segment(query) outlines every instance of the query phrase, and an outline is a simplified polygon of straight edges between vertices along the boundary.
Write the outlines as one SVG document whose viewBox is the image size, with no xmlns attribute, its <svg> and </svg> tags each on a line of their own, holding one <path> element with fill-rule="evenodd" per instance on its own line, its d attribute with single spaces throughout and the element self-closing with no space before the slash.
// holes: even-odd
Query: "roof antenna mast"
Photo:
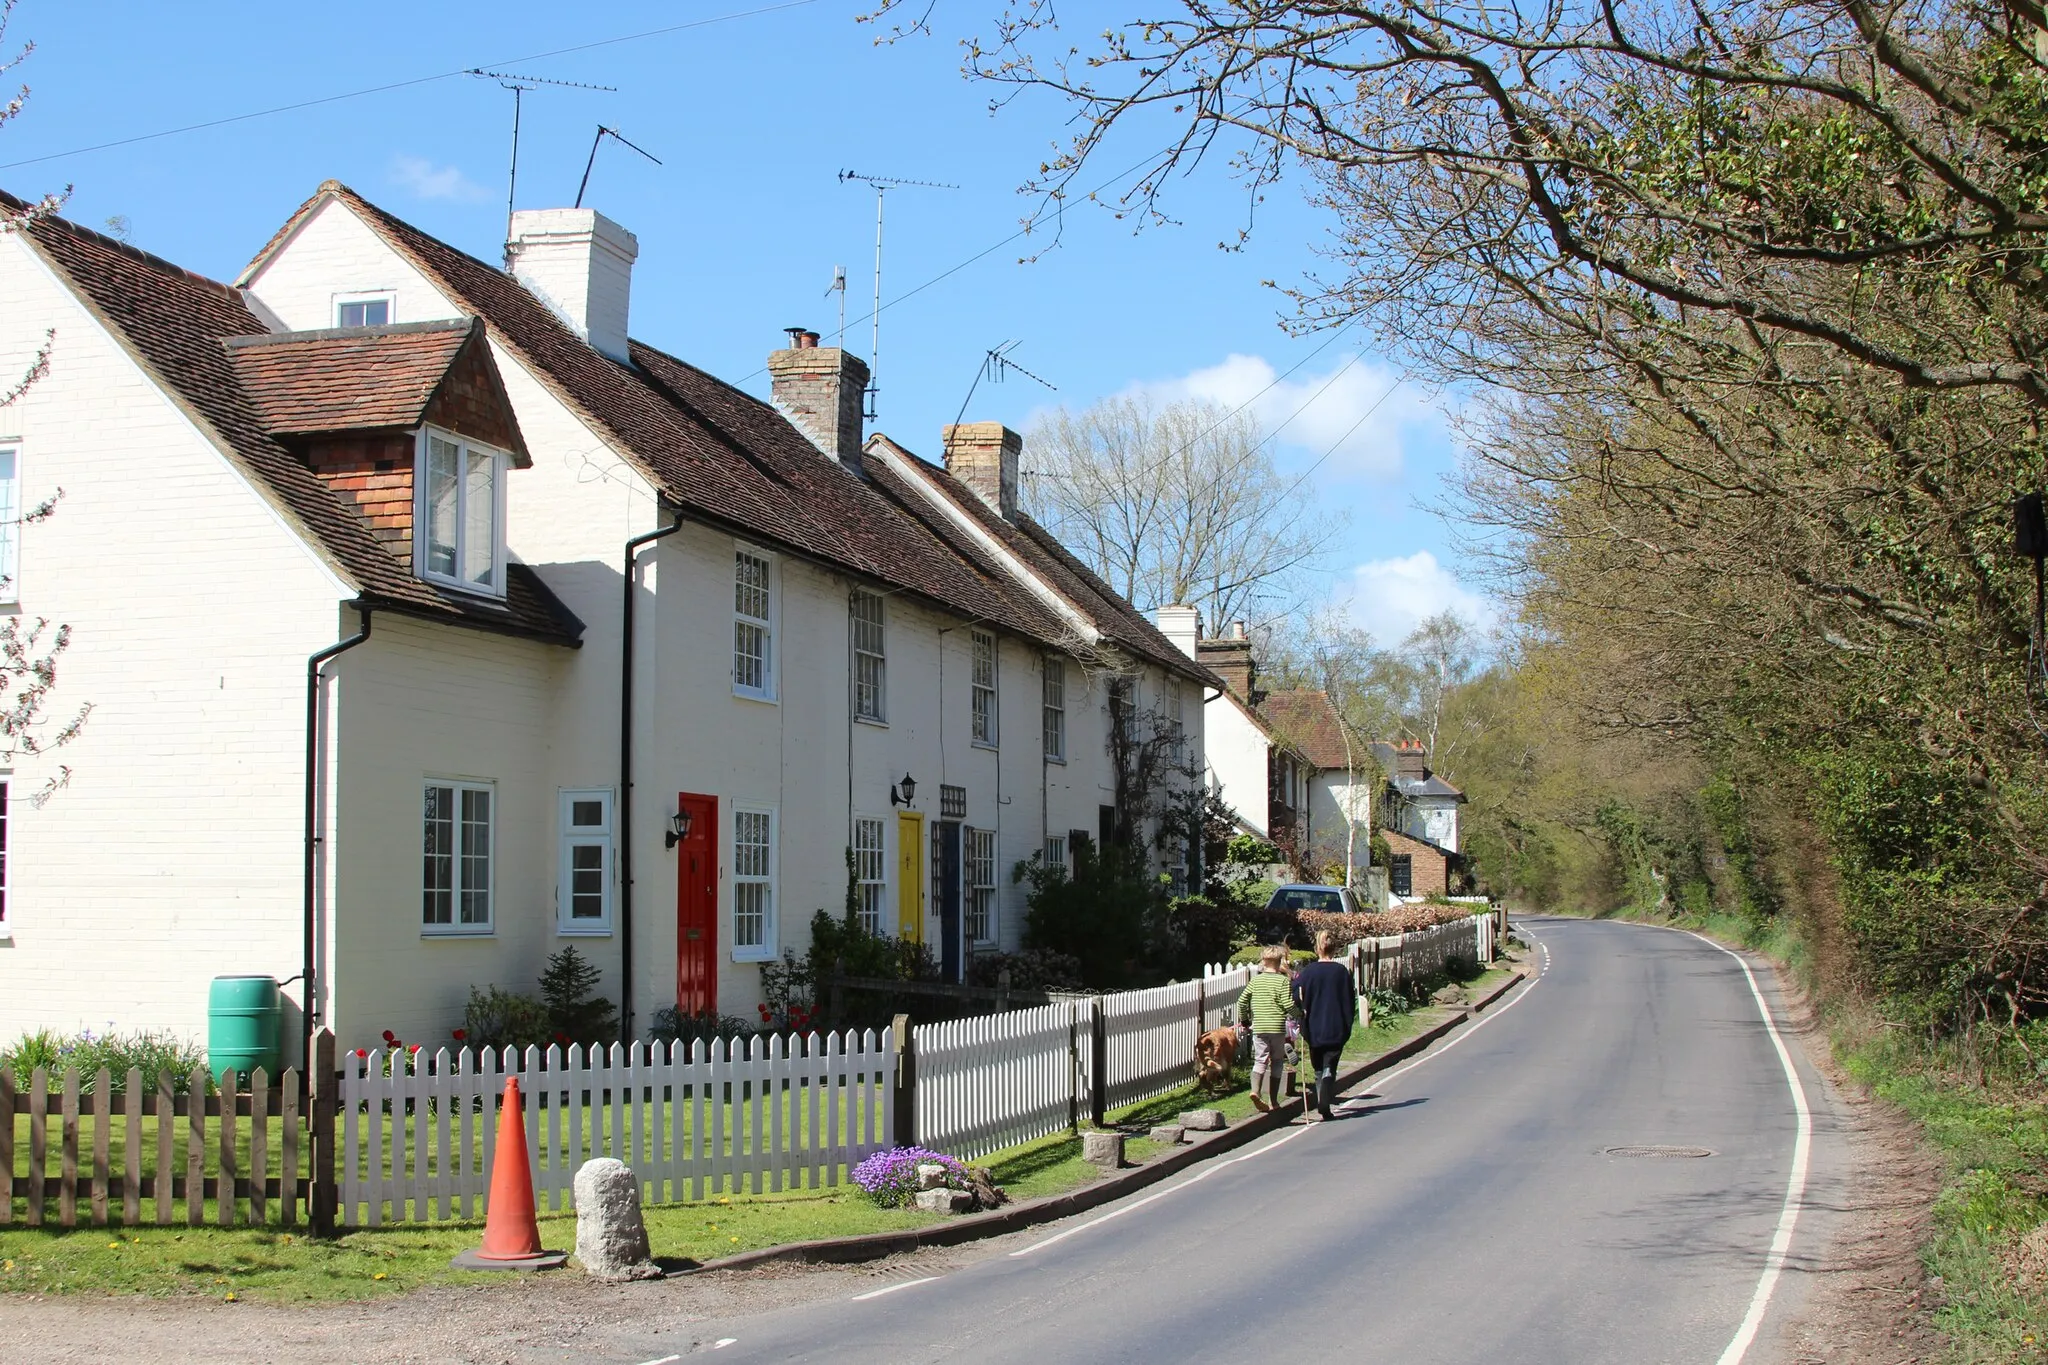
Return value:
<svg viewBox="0 0 2048 1365">
<path fill-rule="evenodd" d="M 511 254 L 509 248 L 516 189 L 523 95 L 529 89 L 552 87 L 616 93 L 617 87 L 598 85 L 472 68 L 463 73 L 479 78 L 495 80 L 514 94 L 514 110 L 508 183 L 505 269 L 511 270 Z"/>
<path fill-rule="evenodd" d="M 1052 392 L 1057 392 L 1057 386 L 1023 367 L 1012 358 L 1014 350 L 1023 343 L 1020 339 L 1006 341 L 984 352 L 984 358 L 956 416 L 955 427 L 963 421 L 968 406 L 981 381 L 985 379 L 992 383 L 1002 383 L 1010 371 L 1015 371 Z"/>
<path fill-rule="evenodd" d="M 874 278 L 874 303 L 871 317 L 873 326 L 870 361 L 870 382 L 866 395 L 868 400 L 865 418 L 872 423 L 877 417 L 879 385 L 879 335 L 883 249 L 884 203 L 886 192 L 894 188 L 912 187 L 957 190 L 958 185 L 869 175 L 845 169 L 837 175 L 840 182 L 856 181 L 870 185 L 875 191 L 876 213 L 876 236 Z"/>
<path fill-rule="evenodd" d="M 580 209 L 588 184 L 598 149 L 605 137 L 609 136 L 658 166 L 663 164 L 659 158 L 633 143 L 612 127 L 599 124 L 580 184 L 574 207 Z"/>
</svg>

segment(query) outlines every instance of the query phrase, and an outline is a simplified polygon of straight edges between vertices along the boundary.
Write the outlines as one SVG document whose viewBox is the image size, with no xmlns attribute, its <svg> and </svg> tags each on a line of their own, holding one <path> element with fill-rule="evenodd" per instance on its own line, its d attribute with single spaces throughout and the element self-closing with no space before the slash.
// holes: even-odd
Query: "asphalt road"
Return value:
<svg viewBox="0 0 2048 1365">
<path fill-rule="evenodd" d="M 1698 938 L 1616 923 L 1530 920 L 1542 975 L 1416 1061 L 1367 1082 L 1333 1123 L 1293 1127 L 1120 1203 L 1050 1226 L 937 1278 L 899 1281 L 861 1295 L 692 1325 L 690 1352 L 716 1351 L 723 1361 L 1247 1361 L 1332 1356 L 1401 1362 L 1699 1363 L 1771 1360 L 1775 1325 L 1798 1305 L 1801 1259 L 1827 1230 L 1830 1182 L 1840 1168 L 1824 1089 L 1790 1038 L 1782 1061 L 1740 960 Z M 1708 1148 L 1708 1157 L 1619 1156 L 1608 1149 L 1644 1145 Z M 675 1359 L 677 1336 L 651 1333 L 640 1361 Z M 1769 972 L 1753 973 L 1781 1031 L 1786 1025 Z M 1800 1141 L 1799 1105 L 1813 1105 L 1811 1146 Z M 1794 1164 L 1808 1170 L 1801 1199 L 1787 1200 Z M 630 1327 L 609 1344 L 632 1349 Z M 1802 1078 L 1797 1102 L 1785 1066 Z"/>
</svg>

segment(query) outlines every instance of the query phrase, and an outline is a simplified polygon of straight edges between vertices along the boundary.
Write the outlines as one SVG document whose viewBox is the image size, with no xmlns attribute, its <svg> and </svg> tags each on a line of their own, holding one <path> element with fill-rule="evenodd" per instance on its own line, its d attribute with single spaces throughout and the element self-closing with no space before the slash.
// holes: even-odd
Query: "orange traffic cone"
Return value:
<svg viewBox="0 0 2048 1365">
<path fill-rule="evenodd" d="M 519 1084 L 516 1075 L 507 1077 L 500 1115 L 484 1236 L 480 1249 L 456 1255 L 452 1264 L 469 1269 L 545 1269 L 563 1265 L 567 1253 L 544 1251 L 540 1238 Z"/>
</svg>

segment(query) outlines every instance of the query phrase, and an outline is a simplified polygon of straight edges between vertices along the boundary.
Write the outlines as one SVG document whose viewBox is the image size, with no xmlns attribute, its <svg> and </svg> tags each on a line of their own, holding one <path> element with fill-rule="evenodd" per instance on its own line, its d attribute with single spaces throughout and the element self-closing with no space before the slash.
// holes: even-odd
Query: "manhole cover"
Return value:
<svg viewBox="0 0 2048 1365">
<path fill-rule="evenodd" d="M 1605 1155 L 1628 1158 L 1704 1158 L 1714 1155 L 1713 1151 L 1704 1147 L 1667 1145 L 1626 1145 L 1606 1148 Z"/>
</svg>

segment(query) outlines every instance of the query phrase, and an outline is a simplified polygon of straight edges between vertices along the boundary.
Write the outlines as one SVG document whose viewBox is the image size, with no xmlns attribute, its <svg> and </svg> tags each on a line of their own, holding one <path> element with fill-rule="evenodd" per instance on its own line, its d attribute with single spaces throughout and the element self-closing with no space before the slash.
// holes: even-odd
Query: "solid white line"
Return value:
<svg viewBox="0 0 2048 1365">
<path fill-rule="evenodd" d="M 1784 1203 L 1761 1276 L 1746 1313 L 1733 1339 L 1719 1358 L 1718 1365 L 1739 1365 L 1755 1340 L 1786 1261 L 1801 1207 L 1809 1168 L 1812 1124 L 1808 1101 L 1790 1054 L 1775 1024 L 1770 1009 L 1747 962 L 1740 955 L 1697 933 L 1691 935 L 1733 958 L 1742 969 L 1789 1086 L 1797 1121 L 1796 1134 Z"/>
<path fill-rule="evenodd" d="M 683 1356 L 673 1354 L 658 1359 L 640 1363 L 643 1365 L 671 1365 L 675 1362 L 681 1361 Z"/>
<path fill-rule="evenodd" d="M 1028 1256 L 1073 1236 L 1092 1229 L 1194 1185 L 1228 1167 L 1270 1153 L 1289 1142 L 1314 1130 L 1314 1125 L 1304 1125 L 1290 1130 L 1283 1136 L 1249 1152 L 1208 1165 L 1189 1178 L 1131 1202 L 1099 1217 L 1065 1230 L 1009 1254 L 1012 1259 Z M 1424 1052 L 1420 1057 L 1393 1071 L 1366 1078 L 1377 1087 L 1447 1052 L 1526 998 L 1541 976 L 1527 982 L 1516 998 L 1455 1036 L 1451 1042 Z"/>
<path fill-rule="evenodd" d="M 859 1302 L 873 1299 L 908 1288 L 936 1281 L 941 1277 L 934 1276 L 894 1283 L 878 1289 L 852 1297 L 852 1301 Z"/>
<path fill-rule="evenodd" d="M 717 1340 L 713 1345 L 713 1349 L 721 1349 L 732 1344 L 736 1344 L 737 1339 L 728 1337 Z"/>
</svg>

